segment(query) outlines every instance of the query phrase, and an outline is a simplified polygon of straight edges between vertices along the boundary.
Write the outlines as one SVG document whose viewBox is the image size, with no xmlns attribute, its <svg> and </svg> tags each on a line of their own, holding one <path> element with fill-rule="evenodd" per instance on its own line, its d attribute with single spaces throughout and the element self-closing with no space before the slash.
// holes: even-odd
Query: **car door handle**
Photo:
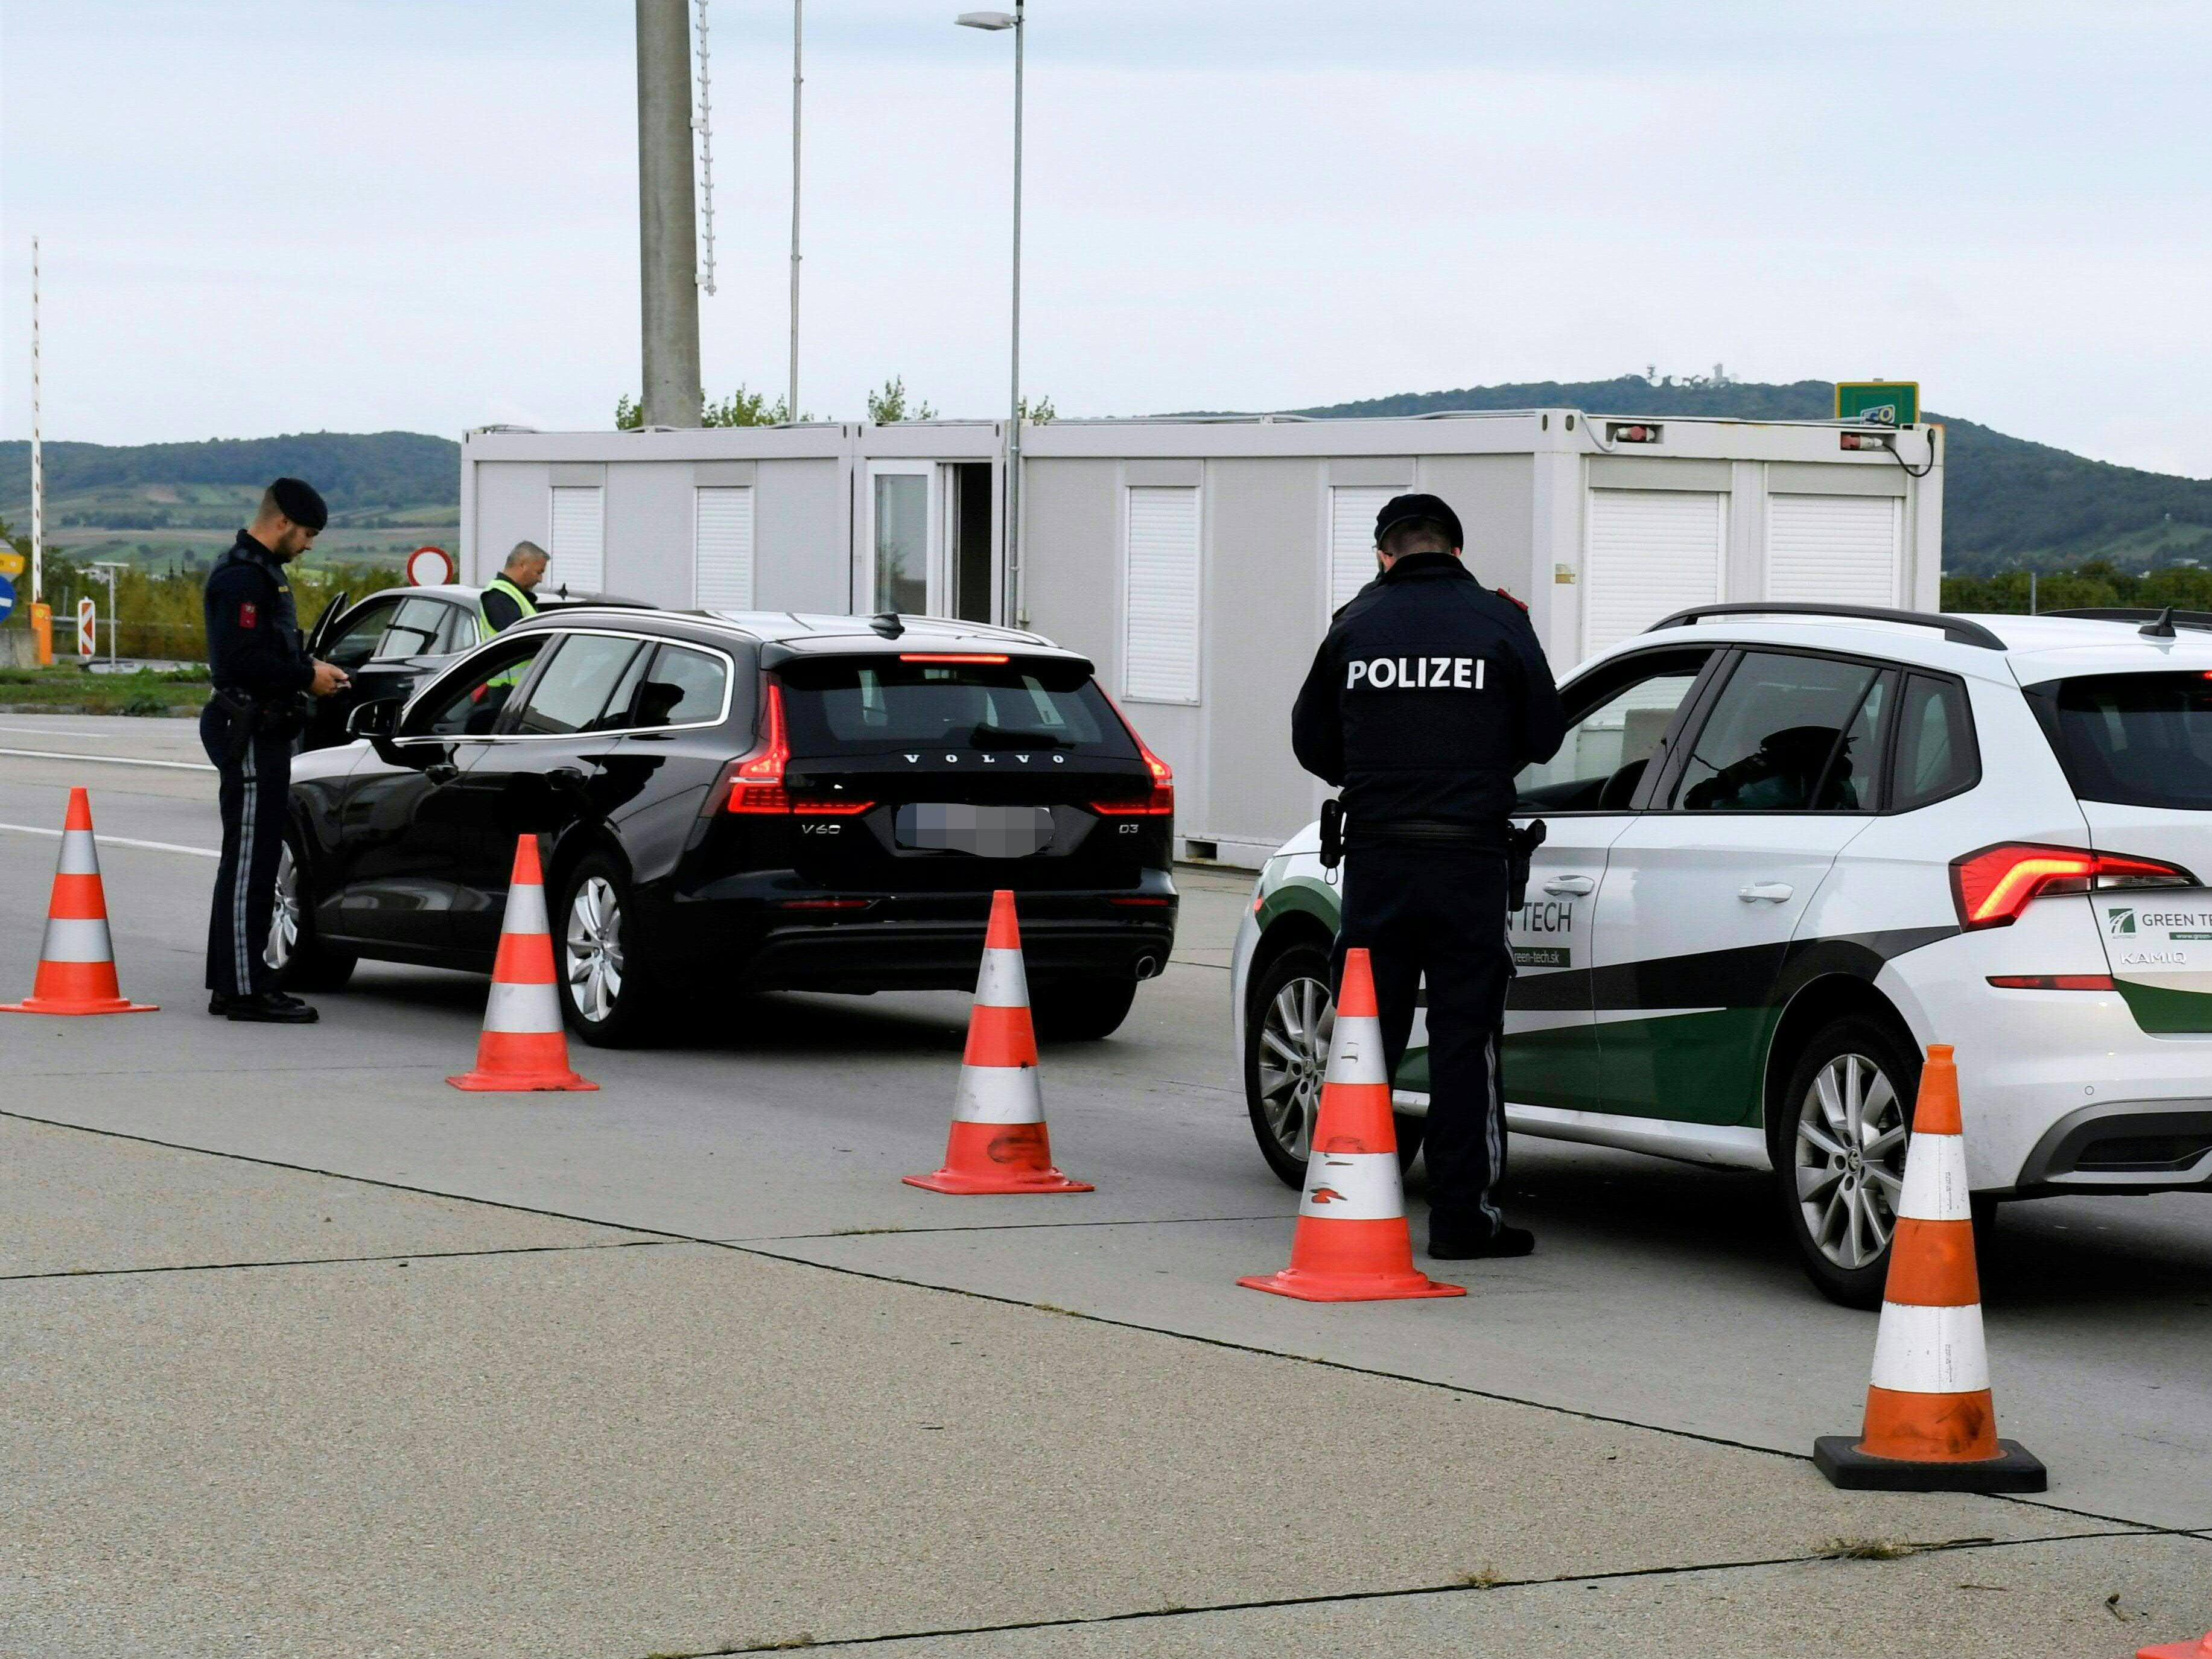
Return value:
<svg viewBox="0 0 2212 1659">
<path fill-rule="evenodd" d="M 550 782 L 562 788 L 580 788 L 586 781 L 585 772 L 573 766 L 553 769 L 547 775 Z"/>
<path fill-rule="evenodd" d="M 1793 896 L 1794 886 L 1784 883 L 1753 883 L 1740 888 L 1737 896 L 1740 900 L 1747 902 L 1770 902 L 1778 903 L 1785 902 Z"/>
<path fill-rule="evenodd" d="M 1554 896 L 1586 896 L 1594 891 L 1596 884 L 1593 878 L 1581 875 L 1562 875 L 1547 878 L 1543 884 L 1543 891 Z"/>
</svg>

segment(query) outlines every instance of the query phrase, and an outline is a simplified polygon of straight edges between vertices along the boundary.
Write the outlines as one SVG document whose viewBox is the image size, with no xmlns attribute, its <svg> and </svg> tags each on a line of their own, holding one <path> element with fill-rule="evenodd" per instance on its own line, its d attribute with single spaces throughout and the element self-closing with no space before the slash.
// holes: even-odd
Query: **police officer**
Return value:
<svg viewBox="0 0 2212 1659">
<path fill-rule="evenodd" d="M 1388 1062 L 1394 1075 L 1407 1041 L 1420 978 L 1426 972 L 1431 1092 L 1425 1142 L 1429 1175 L 1431 1255 L 1449 1260 L 1528 1255 L 1534 1235 L 1505 1224 L 1491 1194 L 1504 1158 L 1504 1127 L 1497 1042 L 1513 964 L 1506 939 L 1510 822 L 1516 772 L 1557 752 L 1565 719 L 1546 657 L 1520 602 L 1484 587 L 1462 563 L 1462 527 L 1450 507 L 1433 495 L 1404 495 L 1386 504 L 1375 527 L 1380 575 L 1338 611 L 1294 706 L 1293 747 L 1302 766 L 1341 790 L 1345 860 L 1337 968 L 1348 947 L 1370 950 Z"/>
<path fill-rule="evenodd" d="M 238 1021 L 307 1024 L 319 1018 L 312 1006 L 273 988 L 274 972 L 264 957 L 273 915 L 275 877 L 286 827 L 291 746 L 302 725 L 302 697 L 326 697 L 346 685 L 349 677 L 333 665 L 307 657 L 284 566 L 305 552 L 328 521 L 325 503 L 311 485 L 294 477 L 279 477 L 264 492 L 255 520 L 215 565 L 205 584 L 204 603 L 213 695 L 200 720 L 203 744 L 219 771 L 222 840 L 210 924 L 207 970 L 210 1013 Z"/>
<path fill-rule="evenodd" d="M 485 621 L 495 634 L 538 612 L 533 595 L 549 565 L 549 556 L 538 544 L 525 539 L 515 544 L 501 572 L 483 591 L 479 603 Z"/>
</svg>

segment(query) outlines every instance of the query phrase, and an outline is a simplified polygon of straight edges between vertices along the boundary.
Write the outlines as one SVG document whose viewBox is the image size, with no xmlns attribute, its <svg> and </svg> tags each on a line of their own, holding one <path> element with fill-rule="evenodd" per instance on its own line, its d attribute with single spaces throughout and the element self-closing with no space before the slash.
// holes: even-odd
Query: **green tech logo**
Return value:
<svg viewBox="0 0 2212 1659">
<path fill-rule="evenodd" d="M 2137 931 L 2136 913 L 2131 909 L 2115 909 L 2108 913 L 2108 933 L 2112 936 L 2135 936 Z"/>
</svg>

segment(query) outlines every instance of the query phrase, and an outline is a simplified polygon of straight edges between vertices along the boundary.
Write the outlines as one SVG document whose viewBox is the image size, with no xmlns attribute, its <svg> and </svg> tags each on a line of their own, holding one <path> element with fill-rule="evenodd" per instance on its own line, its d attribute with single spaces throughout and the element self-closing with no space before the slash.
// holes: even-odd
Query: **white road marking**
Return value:
<svg viewBox="0 0 2212 1659">
<path fill-rule="evenodd" d="M 205 763 L 107 756 L 31 749 L 0 748 L 0 757 L 9 757 L 173 769 L 190 769 L 213 772 L 219 769 L 210 763 Z"/>
<path fill-rule="evenodd" d="M 103 835 L 96 837 L 100 845 L 161 851 L 218 860 L 221 855 L 219 850 L 155 841 L 125 838 Z M 58 839 L 64 832 L 52 828 L 0 823 L 0 830 L 29 834 Z"/>
<path fill-rule="evenodd" d="M 29 735 L 66 736 L 81 740 L 120 740 L 137 734 L 131 732 L 86 731 L 57 726 L 27 727 L 9 725 L 0 725 L 0 732 Z"/>
</svg>

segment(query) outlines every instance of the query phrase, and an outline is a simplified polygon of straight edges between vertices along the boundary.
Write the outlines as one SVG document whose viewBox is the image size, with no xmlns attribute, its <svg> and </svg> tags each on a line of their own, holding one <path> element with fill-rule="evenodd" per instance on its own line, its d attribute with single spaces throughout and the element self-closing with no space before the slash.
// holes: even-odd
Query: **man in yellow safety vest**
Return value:
<svg viewBox="0 0 2212 1659">
<path fill-rule="evenodd" d="M 533 595 L 549 565 L 549 556 L 537 544 L 526 540 L 516 543 L 501 571 L 481 593 L 480 605 L 487 638 L 510 627 L 525 617 L 538 614 Z"/>
</svg>

